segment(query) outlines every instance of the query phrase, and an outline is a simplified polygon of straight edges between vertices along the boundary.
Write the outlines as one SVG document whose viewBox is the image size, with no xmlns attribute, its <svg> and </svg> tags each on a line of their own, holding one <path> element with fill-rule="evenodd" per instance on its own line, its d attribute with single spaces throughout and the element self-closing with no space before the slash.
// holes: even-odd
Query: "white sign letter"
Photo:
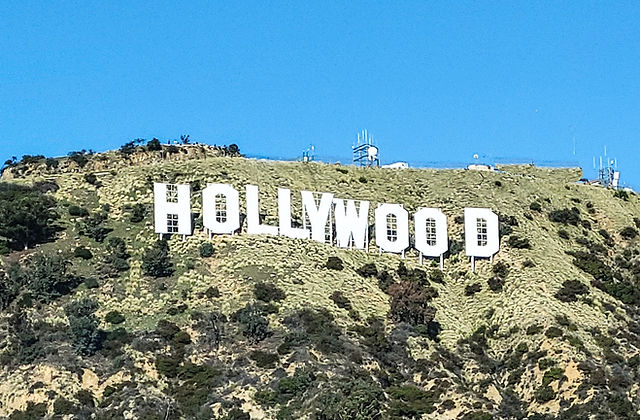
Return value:
<svg viewBox="0 0 640 420">
<path fill-rule="evenodd" d="M 231 234 L 240 227 L 240 221 L 239 196 L 238 191 L 229 184 L 207 184 L 207 187 L 202 191 L 203 225 L 214 234 Z"/>
<path fill-rule="evenodd" d="M 302 228 L 293 228 L 291 224 L 291 194 L 289 189 L 278 188 L 278 209 L 280 232 L 281 235 L 296 239 L 308 239 L 311 233 L 307 230 Z"/>
<path fill-rule="evenodd" d="M 183 185 L 159 183 L 154 183 L 154 216 L 155 232 L 162 234 L 176 234 L 191 235 L 192 231 L 191 224 L 190 191 L 190 184 Z"/>
<path fill-rule="evenodd" d="M 400 204 L 380 204 L 375 211 L 376 245 L 384 251 L 395 253 L 402 253 L 409 245 L 408 213 Z M 392 215 L 395 219 L 395 226 L 389 226 L 388 215 Z"/>
<path fill-rule="evenodd" d="M 347 200 L 346 211 L 343 199 L 334 199 L 335 209 L 336 237 L 338 247 L 345 248 L 349 247 L 350 242 L 353 238 L 353 246 L 359 249 L 365 249 L 366 236 L 368 227 L 368 221 L 369 201 L 360 201 L 359 213 L 353 200 Z"/>
<path fill-rule="evenodd" d="M 329 193 L 322 193 L 321 199 L 319 205 L 317 206 L 312 192 L 308 191 L 301 191 L 303 211 L 303 218 L 305 213 L 308 215 L 311 227 L 311 238 L 318 242 L 324 243 L 327 223 L 329 218 L 329 214 L 333 198 L 333 194 Z"/>
<path fill-rule="evenodd" d="M 278 235 L 278 227 L 268 225 L 260 224 L 259 215 L 259 208 L 258 187 L 253 185 L 246 185 L 246 196 L 247 218 L 247 232 L 250 234 L 263 234 Z"/>
<path fill-rule="evenodd" d="M 426 256 L 433 257 L 437 257 L 445 253 L 448 249 L 447 218 L 439 209 L 433 208 L 421 208 L 414 214 L 415 226 L 415 248 Z"/>
<path fill-rule="evenodd" d="M 490 257 L 499 251 L 499 223 L 498 216 L 489 209 L 485 208 L 464 208 L 465 241 L 466 255 L 476 257 Z"/>
</svg>

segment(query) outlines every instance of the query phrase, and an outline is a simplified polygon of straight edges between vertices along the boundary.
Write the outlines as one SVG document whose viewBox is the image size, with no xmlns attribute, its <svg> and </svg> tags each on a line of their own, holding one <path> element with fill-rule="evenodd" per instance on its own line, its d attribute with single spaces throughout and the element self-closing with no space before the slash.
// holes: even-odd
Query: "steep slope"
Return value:
<svg viewBox="0 0 640 420">
<path fill-rule="evenodd" d="M 12 184 L 47 186 L 56 202 L 59 230 L 51 241 L 1 257 L 6 285 L 16 285 L 18 292 L 4 304 L 0 416 L 74 418 L 356 418 L 500 419 L 513 418 L 638 418 L 640 268 L 637 233 L 640 204 L 638 196 L 576 183 L 581 170 L 507 166 L 499 173 L 453 170 L 404 170 L 364 169 L 337 165 L 264 161 L 222 156 L 221 151 L 182 146 L 177 153 L 139 151 L 125 157 L 113 152 L 92 156 L 83 168 L 63 160 L 58 166 L 37 161 L 5 170 L 3 179 Z M 440 207 L 448 217 L 451 248 L 442 273 L 432 260 L 420 267 L 415 250 L 401 256 L 338 248 L 305 240 L 242 234 L 208 238 L 197 222 L 194 236 L 169 238 L 168 253 L 174 269 L 154 277 L 148 261 L 163 254 L 152 225 L 152 183 L 161 182 L 190 183 L 196 193 L 208 182 L 232 183 L 242 194 L 246 184 L 259 185 L 267 222 L 276 222 L 277 187 L 333 192 L 340 197 L 403 204 L 411 214 L 419 207 Z M 481 259 L 473 273 L 461 247 L 463 207 L 490 207 L 501 215 L 501 249 L 492 263 Z M 71 262 L 62 269 L 69 288 L 44 293 L 38 276 L 52 278 L 36 257 L 42 254 Z M 201 201 L 194 192 L 191 210 L 199 214 Z M 300 214 L 300 202 L 294 196 L 294 214 Z M 208 242 L 213 245 L 213 256 L 206 251 Z"/>
</svg>

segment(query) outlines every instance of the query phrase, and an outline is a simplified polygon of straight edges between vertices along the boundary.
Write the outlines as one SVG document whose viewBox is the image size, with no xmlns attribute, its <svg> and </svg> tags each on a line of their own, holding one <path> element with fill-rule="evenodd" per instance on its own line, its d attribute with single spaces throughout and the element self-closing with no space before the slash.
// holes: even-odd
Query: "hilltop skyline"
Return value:
<svg viewBox="0 0 640 420">
<path fill-rule="evenodd" d="M 602 6 L 595 4 L 484 4 L 467 2 L 440 4 L 403 3 L 394 5 L 326 2 L 321 5 L 241 3 L 227 4 L 193 3 L 182 5 L 155 2 L 153 8 L 116 2 L 108 4 L 43 5 L 38 10 L 23 4 L 1 4 L 0 77 L 4 84 L 0 92 L 1 159 L 28 154 L 59 156 L 78 149 L 109 150 L 139 137 L 166 140 L 190 133 L 192 140 L 213 144 L 237 143 L 247 156 L 294 158 L 313 143 L 320 157 L 350 162 L 350 146 L 359 130 L 368 128 L 380 146 L 383 163 L 406 161 L 415 164 L 441 162 L 470 163 L 476 153 L 480 160 L 578 164 L 588 178 L 595 178 L 591 159 L 602 155 L 604 145 L 618 161 L 624 185 L 640 188 L 640 167 L 634 163 L 640 153 L 637 141 L 640 81 L 638 73 L 640 30 L 635 23 L 640 17 L 640 6 L 631 2 Z"/>
</svg>

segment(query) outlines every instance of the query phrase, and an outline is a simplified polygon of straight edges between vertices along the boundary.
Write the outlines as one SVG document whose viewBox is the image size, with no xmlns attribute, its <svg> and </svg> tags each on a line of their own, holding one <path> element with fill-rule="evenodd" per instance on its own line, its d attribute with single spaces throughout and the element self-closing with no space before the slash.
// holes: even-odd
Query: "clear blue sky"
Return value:
<svg viewBox="0 0 640 420">
<path fill-rule="evenodd" d="M 351 143 L 360 129 L 367 128 L 379 144 L 383 161 L 438 162 L 468 162 L 476 152 L 490 161 L 494 158 L 578 163 L 593 177 L 592 157 L 601 155 L 604 144 L 618 160 L 625 183 L 640 188 L 640 1 L 595 2 L 417 1 L 371 2 L 348 1 L 234 2 L 4 2 L 0 3 L 0 159 L 27 154 L 62 155 L 77 149 L 107 150 L 139 137 L 167 139 L 190 133 L 192 139 L 215 144 L 237 143 L 242 151 L 253 156 L 294 157 L 310 144 L 316 145 L 318 155 L 349 161 Z"/>
</svg>

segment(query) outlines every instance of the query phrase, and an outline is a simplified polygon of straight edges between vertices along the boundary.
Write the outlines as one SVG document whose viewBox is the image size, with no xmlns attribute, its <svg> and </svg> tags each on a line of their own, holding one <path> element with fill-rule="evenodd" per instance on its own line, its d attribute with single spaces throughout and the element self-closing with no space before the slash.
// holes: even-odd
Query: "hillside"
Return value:
<svg viewBox="0 0 640 420">
<path fill-rule="evenodd" d="M 14 226 L 27 222 L 10 217 L 13 209 L 35 209 L 21 197 L 45 200 L 40 213 L 53 210 L 44 224 L 52 225 L 32 241 L 12 242 L 5 233 L 0 271 L 0 417 L 15 419 L 48 418 L 107 419 L 386 419 L 637 419 L 640 408 L 640 197 L 577 183 L 581 170 L 506 166 L 498 173 L 458 170 L 398 170 L 245 159 L 230 149 L 188 145 L 112 152 L 51 160 L 38 157 L 10 165 L 2 174 L 0 232 L 27 236 Z M 267 222 L 276 222 L 277 187 L 292 189 L 294 214 L 300 214 L 299 190 L 334 192 L 338 197 L 403 204 L 411 214 L 420 206 L 439 207 L 448 217 L 451 246 L 442 272 L 434 260 L 420 266 L 415 250 L 405 256 L 342 249 L 313 241 L 244 234 L 207 238 L 196 215 L 194 236 L 169 238 L 168 251 L 153 230 L 153 182 L 189 183 L 192 187 L 192 212 L 199 214 L 201 201 L 197 193 L 209 182 L 231 183 L 243 194 L 245 184 L 259 185 Z M 479 260 L 473 273 L 463 251 L 463 207 L 489 207 L 501 215 L 501 247 L 493 262 Z"/>
</svg>

